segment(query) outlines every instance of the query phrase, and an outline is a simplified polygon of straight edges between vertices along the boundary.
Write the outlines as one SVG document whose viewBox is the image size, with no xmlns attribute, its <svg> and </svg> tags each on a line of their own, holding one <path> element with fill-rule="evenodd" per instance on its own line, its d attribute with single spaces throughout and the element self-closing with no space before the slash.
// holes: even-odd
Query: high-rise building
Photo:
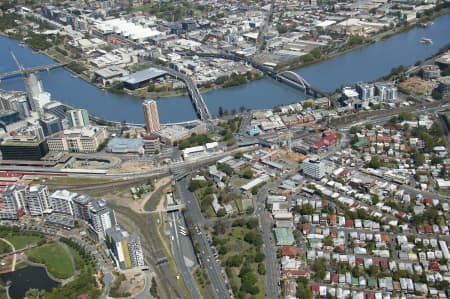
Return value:
<svg viewBox="0 0 450 299">
<path fill-rule="evenodd" d="M 0 90 L 0 110 L 7 110 L 18 111 L 20 118 L 24 119 L 30 115 L 30 110 L 26 96 L 26 94 L 22 92 L 12 91 L 8 91 Z"/>
<path fill-rule="evenodd" d="M 398 95 L 398 91 L 396 86 L 394 83 L 386 82 L 376 82 L 375 85 L 377 89 L 378 95 L 380 99 L 381 102 L 389 101 L 393 101 L 397 100 Z"/>
<path fill-rule="evenodd" d="M 88 127 L 90 126 L 89 115 L 86 109 L 74 109 L 66 112 L 66 117 L 70 126 L 70 127 L 75 128 Z"/>
<path fill-rule="evenodd" d="M 4 127 L 18 122 L 21 120 L 19 112 L 10 110 L 4 110 L 0 111 L 0 121 Z"/>
<path fill-rule="evenodd" d="M 28 99 L 30 104 L 31 110 L 35 111 L 39 111 L 47 104 L 51 101 L 51 97 L 50 93 L 44 91 L 41 80 L 40 82 L 37 77 L 33 72 L 26 77 L 25 83 L 28 94 Z"/>
<path fill-rule="evenodd" d="M 115 215 L 114 210 L 108 206 L 104 200 L 98 200 L 92 202 L 89 208 L 89 215 L 91 227 L 96 234 L 99 240 L 105 239 L 105 231 L 110 228 L 115 226 L 117 222 Z"/>
<path fill-rule="evenodd" d="M 145 100 L 143 104 L 144 114 L 146 125 L 146 129 L 148 133 L 152 133 L 156 132 L 160 130 L 160 126 L 158 110 L 157 106 L 156 101 L 152 100 Z"/>
<path fill-rule="evenodd" d="M 362 82 L 358 82 L 356 85 L 356 89 L 359 94 L 359 98 L 362 100 L 367 100 L 375 97 L 375 88 L 373 84 L 364 83 Z"/>
<path fill-rule="evenodd" d="M 0 219 L 16 220 L 25 214 L 25 201 L 27 190 L 27 186 L 15 184 L 8 186 L 3 193 L 0 200 Z"/>
<path fill-rule="evenodd" d="M 450 76 L 445 76 L 438 79 L 439 84 L 438 87 L 438 91 L 442 93 L 443 94 L 449 94 L 450 92 Z"/>
<path fill-rule="evenodd" d="M 3 160 L 39 160 L 47 154 L 49 150 L 48 149 L 47 141 L 42 139 L 38 136 L 26 135 L 18 135 L 9 137 L 3 141 L 0 145 L 0 149 L 2 153 Z"/>
<path fill-rule="evenodd" d="M 45 113 L 49 113 L 54 115 L 61 119 L 64 119 L 66 116 L 65 110 L 66 110 L 65 106 L 61 103 L 56 101 L 51 101 L 51 102 L 45 105 L 43 109 Z"/>
<path fill-rule="evenodd" d="M 46 136 L 52 135 L 63 130 L 62 122 L 61 119 L 52 114 L 46 114 L 41 118 L 39 119 L 39 123 L 42 128 L 45 137 Z"/>
<path fill-rule="evenodd" d="M 74 212 L 73 201 L 78 195 L 77 193 L 68 191 L 69 190 L 56 190 L 50 197 L 50 203 L 52 208 L 54 212 L 71 215 L 73 216 L 75 214 Z"/>
<path fill-rule="evenodd" d="M 48 187 L 40 185 L 30 186 L 26 195 L 26 203 L 31 216 L 42 216 L 43 214 L 47 214 L 52 211 L 50 203 Z"/>
<path fill-rule="evenodd" d="M 87 221 L 89 221 L 89 209 L 91 201 L 92 201 L 90 197 L 86 195 L 79 195 L 73 199 L 74 214 L 75 218 L 81 219 Z"/>
<path fill-rule="evenodd" d="M 439 78 L 441 75 L 440 68 L 436 65 L 423 65 L 420 71 L 420 75 L 421 75 L 423 79 L 428 80 Z"/>
<path fill-rule="evenodd" d="M 105 240 L 108 247 L 113 254 L 112 256 L 115 261 L 117 266 L 123 269 L 128 269 L 132 267 L 144 266 L 143 253 L 140 240 L 138 236 L 134 235 L 130 235 L 127 231 L 123 230 L 118 226 L 110 228 L 106 230 L 105 235 Z"/>
<path fill-rule="evenodd" d="M 323 161 L 321 161 L 317 158 L 309 158 L 303 162 L 303 173 L 306 175 L 318 180 L 322 179 L 325 175 L 325 165 Z"/>
</svg>

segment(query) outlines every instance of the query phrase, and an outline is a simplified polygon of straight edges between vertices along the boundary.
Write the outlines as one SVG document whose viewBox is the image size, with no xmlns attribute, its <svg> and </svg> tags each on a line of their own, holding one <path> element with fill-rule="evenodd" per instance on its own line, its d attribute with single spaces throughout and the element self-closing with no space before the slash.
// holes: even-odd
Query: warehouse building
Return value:
<svg viewBox="0 0 450 299">
<path fill-rule="evenodd" d="M 122 77 L 121 81 L 123 82 L 126 89 L 133 90 L 140 88 L 141 88 L 147 85 L 151 82 L 165 76 L 167 74 L 165 71 L 154 68 L 147 68 L 147 69 L 130 74 L 126 76 Z"/>
</svg>

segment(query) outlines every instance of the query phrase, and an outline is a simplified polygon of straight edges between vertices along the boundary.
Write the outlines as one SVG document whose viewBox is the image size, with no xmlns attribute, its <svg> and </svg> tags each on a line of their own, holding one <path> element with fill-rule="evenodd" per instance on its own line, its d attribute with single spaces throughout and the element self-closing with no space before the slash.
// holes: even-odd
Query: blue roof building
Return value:
<svg viewBox="0 0 450 299">
<path fill-rule="evenodd" d="M 115 153 L 143 153 L 143 149 L 144 143 L 143 139 L 139 138 L 134 139 L 122 138 L 112 138 L 108 143 L 105 149 L 106 152 Z"/>
<path fill-rule="evenodd" d="M 251 126 L 248 130 L 248 134 L 251 136 L 255 136 L 260 134 L 260 130 L 258 126 L 254 125 L 255 126 Z"/>
</svg>

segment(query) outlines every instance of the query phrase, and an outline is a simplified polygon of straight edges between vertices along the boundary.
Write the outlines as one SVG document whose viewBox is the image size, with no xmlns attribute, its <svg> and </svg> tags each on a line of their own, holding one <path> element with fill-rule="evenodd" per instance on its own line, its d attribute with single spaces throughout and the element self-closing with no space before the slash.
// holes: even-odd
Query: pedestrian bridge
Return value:
<svg viewBox="0 0 450 299">
<path fill-rule="evenodd" d="M 3 73 L 0 74 L 0 80 L 4 80 L 20 76 L 23 74 L 36 72 L 41 71 L 49 71 L 56 68 L 62 67 L 68 64 L 64 63 L 53 63 L 55 64 L 51 64 L 39 66 L 34 67 L 26 68 L 19 70 Z"/>
<path fill-rule="evenodd" d="M 176 205 L 171 205 L 167 206 L 166 211 L 166 212 L 170 212 L 179 211 L 185 208 L 185 204 L 178 204 Z"/>
</svg>

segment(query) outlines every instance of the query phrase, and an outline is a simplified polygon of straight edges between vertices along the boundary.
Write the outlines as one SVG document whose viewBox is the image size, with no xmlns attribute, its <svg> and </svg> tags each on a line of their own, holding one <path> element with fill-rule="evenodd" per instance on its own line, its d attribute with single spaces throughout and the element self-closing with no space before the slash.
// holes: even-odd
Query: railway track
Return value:
<svg viewBox="0 0 450 299">
<path fill-rule="evenodd" d="M 133 180 L 121 180 L 110 182 L 105 183 L 83 184 L 69 184 L 65 185 L 57 184 L 52 184 L 51 181 L 46 183 L 50 190 L 65 189 L 72 191 L 86 192 L 89 191 L 110 191 L 116 189 L 120 189 L 130 187 L 147 182 L 149 178 L 140 178 Z"/>
<path fill-rule="evenodd" d="M 134 231 L 140 236 L 143 249 L 145 253 L 146 263 L 152 266 L 160 283 L 158 285 L 163 294 L 160 294 L 161 298 L 183 298 L 184 296 L 182 291 L 176 281 L 175 275 L 167 262 L 167 258 L 162 246 L 161 241 L 158 236 L 158 233 L 154 224 L 155 219 L 152 217 L 157 217 L 157 215 L 141 214 L 137 214 L 130 209 L 122 206 L 114 206 L 119 222 L 127 231 Z"/>
</svg>

